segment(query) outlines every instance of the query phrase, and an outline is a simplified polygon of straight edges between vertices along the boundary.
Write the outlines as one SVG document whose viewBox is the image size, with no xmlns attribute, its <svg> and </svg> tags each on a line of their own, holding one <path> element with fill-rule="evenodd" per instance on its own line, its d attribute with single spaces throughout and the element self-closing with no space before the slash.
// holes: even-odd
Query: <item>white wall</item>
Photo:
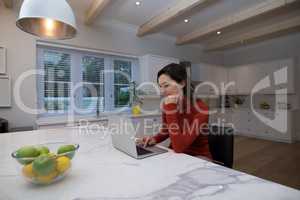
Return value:
<svg viewBox="0 0 300 200">
<path fill-rule="evenodd" d="M 294 57 L 296 60 L 295 73 L 297 97 L 298 105 L 300 105 L 299 94 L 300 96 L 300 79 L 298 78 L 300 74 L 300 33 L 287 36 L 266 41 L 261 43 L 238 48 L 233 50 L 229 50 L 224 53 L 224 63 L 227 67 L 231 67 L 236 65 L 240 65 L 259 62 L 264 61 L 275 60 Z M 300 126 L 299 122 L 295 121 L 296 127 L 295 127 L 298 139 L 300 142 Z M 300 115 L 299 111 L 295 113 L 295 120 L 299 119 Z"/>
<path fill-rule="evenodd" d="M 77 37 L 71 40 L 60 42 L 61 43 L 82 47 L 96 49 L 125 53 L 140 56 L 148 53 L 185 59 L 195 62 L 209 62 L 218 64 L 223 63 L 222 54 L 204 54 L 199 47 L 187 46 L 181 47 L 175 46 L 175 39 L 162 35 L 156 35 L 143 38 L 139 38 L 135 36 L 136 32 L 136 27 L 132 27 L 114 22 L 103 22 L 102 26 L 94 27 L 87 27 L 78 21 L 79 32 Z M 17 29 L 15 23 L 18 12 L 6 9 L 0 6 L 0 45 L 7 47 L 7 68 L 12 80 L 12 87 L 17 78 L 25 71 L 36 68 L 36 38 Z M 20 127 L 33 126 L 36 120 L 36 116 L 25 113 L 17 107 L 13 97 L 12 108 L 0 108 L 0 117 L 5 118 L 9 121 L 11 127 Z M 31 108 L 35 108 L 37 101 L 35 77 L 25 82 L 22 87 L 21 96 L 25 104 Z"/>
</svg>

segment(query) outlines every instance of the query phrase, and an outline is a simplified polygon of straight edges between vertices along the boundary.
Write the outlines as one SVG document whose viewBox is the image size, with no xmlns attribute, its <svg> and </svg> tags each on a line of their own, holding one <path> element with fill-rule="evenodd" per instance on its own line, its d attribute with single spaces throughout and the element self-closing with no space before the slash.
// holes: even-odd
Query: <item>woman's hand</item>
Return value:
<svg viewBox="0 0 300 200">
<path fill-rule="evenodd" d="M 149 146 L 153 146 L 156 145 L 156 141 L 155 141 L 154 137 L 150 136 L 146 136 L 140 139 L 136 139 L 136 141 L 137 145 L 141 145 L 145 147 Z"/>
<path fill-rule="evenodd" d="M 177 104 L 180 98 L 180 96 L 178 95 L 170 95 L 166 97 L 165 96 L 164 103 L 164 104 L 168 105 L 166 104 L 172 104 L 173 103 Z"/>
</svg>

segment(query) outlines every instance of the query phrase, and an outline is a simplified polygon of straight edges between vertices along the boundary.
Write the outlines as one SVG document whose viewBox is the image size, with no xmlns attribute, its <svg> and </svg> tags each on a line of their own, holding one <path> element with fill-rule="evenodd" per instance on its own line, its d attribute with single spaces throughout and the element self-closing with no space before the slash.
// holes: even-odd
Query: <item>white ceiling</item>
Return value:
<svg viewBox="0 0 300 200">
<path fill-rule="evenodd" d="M 170 25 L 166 28 L 162 30 L 162 32 L 171 36 L 177 36 L 185 34 L 195 30 L 196 27 L 201 27 L 211 23 L 216 20 L 254 5 L 262 2 L 267 0 L 211 0 L 211 3 L 207 7 L 197 8 L 192 12 L 188 15 L 182 17 L 182 18 L 175 21 Z M 141 4 L 139 7 L 135 5 L 136 0 L 113 0 L 110 4 L 98 18 L 94 24 L 100 24 L 100 20 L 107 19 L 114 20 L 133 25 L 139 26 L 146 22 L 153 17 L 163 11 L 167 9 L 171 6 L 175 4 L 179 1 L 185 1 L 183 0 L 140 0 Z M 85 12 L 88 8 L 92 1 L 93 0 L 69 0 L 70 5 L 72 6 L 74 10 L 76 15 L 79 19 L 83 20 Z M 190 18 L 190 23 L 184 23 L 184 18 Z"/>
</svg>

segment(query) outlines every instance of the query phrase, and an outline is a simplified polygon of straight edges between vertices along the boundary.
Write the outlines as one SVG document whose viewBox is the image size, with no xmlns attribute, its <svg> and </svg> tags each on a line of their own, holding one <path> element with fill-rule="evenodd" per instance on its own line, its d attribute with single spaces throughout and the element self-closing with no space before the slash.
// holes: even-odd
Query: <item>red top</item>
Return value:
<svg viewBox="0 0 300 200">
<path fill-rule="evenodd" d="M 196 105 L 190 107 L 190 111 L 189 113 L 186 99 L 183 100 L 183 105 L 179 107 L 176 103 L 166 104 L 163 105 L 163 112 L 162 117 L 163 125 L 159 133 L 153 137 L 158 144 L 170 137 L 171 142 L 170 147 L 177 153 L 185 153 L 194 156 L 203 156 L 208 158 L 212 160 L 211 154 L 209 150 L 208 138 L 204 131 L 201 131 L 201 128 L 207 127 L 208 123 L 208 107 L 202 100 L 197 100 Z"/>
</svg>

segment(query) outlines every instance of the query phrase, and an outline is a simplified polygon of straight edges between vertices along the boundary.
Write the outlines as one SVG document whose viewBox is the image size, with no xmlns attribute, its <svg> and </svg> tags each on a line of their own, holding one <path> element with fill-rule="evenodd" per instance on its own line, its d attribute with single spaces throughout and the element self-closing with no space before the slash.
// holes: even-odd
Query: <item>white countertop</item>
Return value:
<svg viewBox="0 0 300 200">
<path fill-rule="evenodd" d="M 282 112 L 280 111 L 294 112 L 299 110 L 298 108 L 288 109 L 280 109 L 274 110 L 273 108 L 271 109 L 267 109 L 255 108 L 255 111 L 262 112 L 276 112 L 274 111 Z M 224 109 L 226 112 L 230 111 L 228 112 L 241 111 L 252 111 L 252 109 L 251 108 L 239 107 L 241 108 L 236 108 L 230 107 L 232 108 L 224 108 Z M 210 108 L 210 110 L 217 110 L 215 111 L 219 112 L 223 109 L 221 108 L 218 107 L 214 108 Z"/>
<path fill-rule="evenodd" d="M 104 121 L 108 119 L 110 115 L 116 115 L 113 113 L 109 113 L 111 114 L 106 113 L 108 114 L 103 114 L 99 117 L 91 116 L 76 116 L 72 118 L 68 118 L 67 116 L 59 117 L 45 117 L 37 119 L 36 124 L 39 126 L 53 125 L 62 124 L 73 123 L 77 123 L 81 121 L 87 121 L 91 122 Z M 143 113 L 136 115 L 135 115 L 128 113 L 122 113 L 122 115 L 127 115 L 132 117 L 133 118 L 153 117 L 157 117 L 162 115 L 162 113 L 158 112 L 150 112 L 148 113 Z"/>
<path fill-rule="evenodd" d="M 49 200 L 96 199 L 100 200 L 115 199 L 125 200 L 188 199 L 195 200 L 199 199 L 204 200 L 208 199 L 221 200 L 227 199 L 232 200 L 248 199 L 253 200 L 283 199 L 296 200 L 300 200 L 300 191 L 254 177 L 240 172 L 225 168 L 203 160 L 182 154 L 177 154 L 170 152 L 141 160 L 136 160 L 116 150 L 112 147 L 110 137 L 108 132 L 87 132 L 82 129 L 74 128 L 44 130 L 4 134 L 0 134 L 0 200 Z M 73 160 L 73 168 L 71 172 L 65 179 L 52 185 L 46 186 L 35 186 L 28 183 L 19 176 L 16 167 L 16 161 L 10 157 L 10 153 L 23 145 L 26 145 L 59 141 L 66 141 L 72 143 L 79 143 L 81 146 L 78 153 Z"/>
</svg>

